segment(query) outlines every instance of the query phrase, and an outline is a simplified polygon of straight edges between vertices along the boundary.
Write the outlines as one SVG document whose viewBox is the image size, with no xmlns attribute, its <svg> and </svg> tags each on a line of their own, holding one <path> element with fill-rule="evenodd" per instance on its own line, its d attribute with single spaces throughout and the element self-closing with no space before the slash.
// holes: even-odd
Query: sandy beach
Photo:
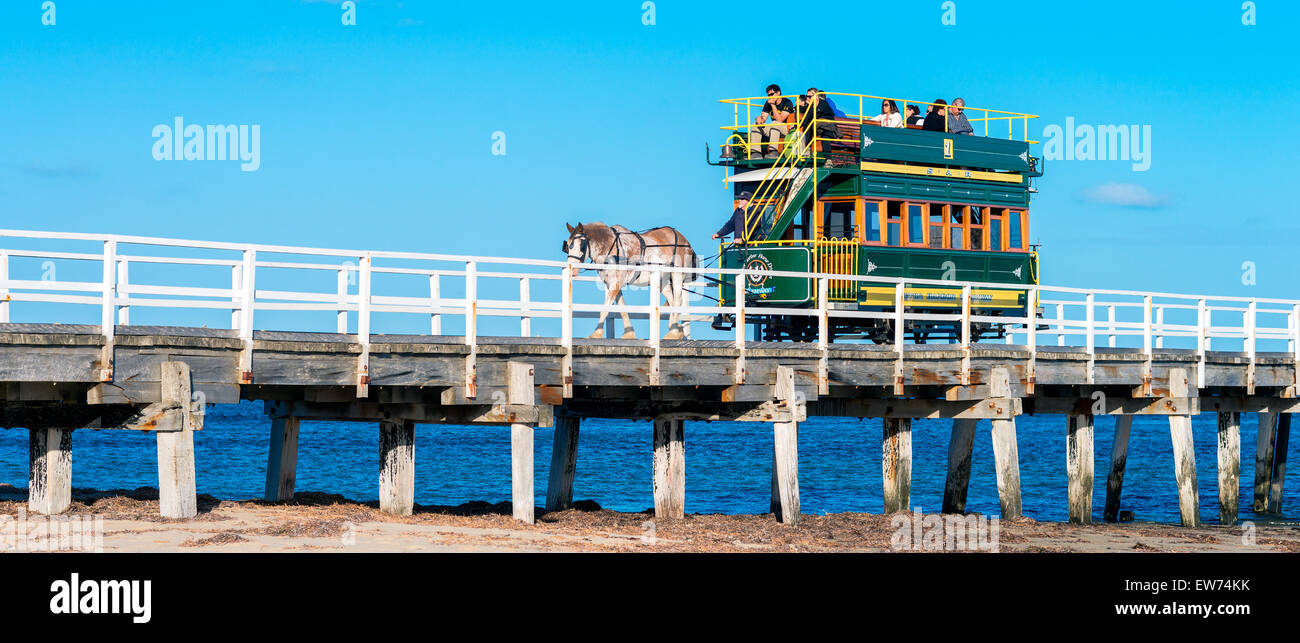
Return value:
<svg viewBox="0 0 1300 643">
<path fill-rule="evenodd" d="M 75 490 L 69 517 L 103 516 L 103 552 L 625 552 L 630 553 L 685 552 L 845 553 L 898 551 L 900 525 L 908 525 L 921 515 L 849 513 L 802 516 L 798 526 L 781 525 L 772 515 L 717 515 L 689 514 L 681 521 L 654 521 L 652 512 L 628 513 L 602 509 L 593 501 L 578 501 L 572 510 L 538 514 L 536 525 L 524 525 L 511 518 L 509 503 L 472 502 L 454 507 L 417 505 L 412 516 L 390 516 L 379 511 L 375 502 L 364 503 L 329 494 L 303 492 L 291 502 L 227 501 L 200 495 L 198 517 L 184 521 L 159 518 L 156 489 L 143 488 L 126 491 Z M 1042 522 L 1026 518 L 997 522 L 996 552 L 1300 552 L 1300 529 L 1295 524 L 1252 522 L 1250 526 L 1185 528 L 1181 526 L 1141 522 L 1083 525 Z M 0 484 L 0 513 L 13 525 L 26 510 L 25 489 Z M 916 540 L 920 545 L 903 549 L 919 552 L 953 550 L 933 540 Z M 927 526 L 943 519 L 933 516 Z M 27 514 L 28 522 L 42 518 Z"/>
</svg>

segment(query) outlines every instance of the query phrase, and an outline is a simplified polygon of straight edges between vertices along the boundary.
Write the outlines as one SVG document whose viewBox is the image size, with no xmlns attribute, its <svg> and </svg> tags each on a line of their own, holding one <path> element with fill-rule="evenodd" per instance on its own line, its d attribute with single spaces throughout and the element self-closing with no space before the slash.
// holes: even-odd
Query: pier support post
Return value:
<svg viewBox="0 0 1300 643">
<path fill-rule="evenodd" d="M 1104 521 L 1109 522 L 1117 522 L 1121 503 L 1122 487 L 1133 415 L 1118 415 L 1116 419 L 1116 423 L 1111 455 L 1110 470 L 1107 482 L 1107 489 L 1104 513 Z"/>
<path fill-rule="evenodd" d="M 71 445 L 72 431 L 67 429 L 39 428 L 29 430 L 30 471 L 29 480 L 29 511 L 49 515 L 63 513 L 71 504 Z"/>
<path fill-rule="evenodd" d="M 511 427 L 512 479 L 512 494 L 513 518 L 531 525 L 534 521 L 535 500 L 534 461 L 534 428 L 531 424 L 513 423 Z M 507 404 L 533 405 L 535 400 L 534 385 L 534 371 L 532 365 L 518 362 L 508 362 L 508 371 Z"/>
<path fill-rule="evenodd" d="M 1190 415 L 1170 415 L 1169 419 L 1174 459 L 1174 470 L 1179 492 L 1179 503 L 1182 525 L 1189 527 L 1199 526 L 1199 500 L 1192 426 L 1192 419 Z M 1170 369 L 1169 380 L 1169 395 L 1174 398 L 1186 398 L 1190 394 L 1188 372 L 1184 369 Z"/>
<path fill-rule="evenodd" d="M 1290 430 L 1292 414 L 1284 413 L 1279 416 L 1277 433 L 1274 442 L 1270 489 L 1267 507 L 1268 513 L 1281 514 L 1282 498 Z"/>
<path fill-rule="evenodd" d="M 271 427 L 266 482 L 264 498 L 268 501 L 280 501 L 292 499 L 294 495 L 296 476 L 299 430 L 299 418 L 286 416 L 273 418 Z"/>
<path fill-rule="evenodd" d="M 1216 415 L 1218 420 L 1217 441 L 1218 487 L 1220 507 L 1220 525 L 1233 525 L 1237 523 L 1238 513 L 1239 479 L 1240 471 L 1240 412 L 1221 412 Z"/>
<path fill-rule="evenodd" d="M 799 412 L 796 408 L 798 401 L 795 393 L 794 370 L 786 366 L 777 366 L 775 396 L 791 413 L 791 422 L 774 422 L 774 438 L 772 478 L 772 511 L 781 523 L 793 525 L 798 523 L 800 514 L 798 471 L 798 422 Z"/>
<path fill-rule="evenodd" d="M 196 481 L 193 436 L 195 417 L 193 413 L 185 412 L 181 431 L 160 431 L 156 433 L 158 466 L 160 513 L 165 518 L 191 518 L 197 515 Z M 187 409 L 191 407 L 191 377 L 189 365 L 182 362 L 164 362 L 161 366 L 161 396 L 163 402 L 173 403 Z"/>
<path fill-rule="evenodd" d="M 882 457 L 884 513 L 889 514 L 899 511 L 907 511 L 910 507 L 910 489 L 912 456 L 911 433 L 911 418 L 884 418 L 884 436 Z"/>
<path fill-rule="evenodd" d="M 572 506 L 573 494 L 573 483 L 576 471 L 577 449 L 579 437 L 580 419 L 557 411 L 555 419 L 553 449 L 548 484 L 546 507 L 546 512 L 566 510 Z"/>
<path fill-rule="evenodd" d="M 1258 424 L 1256 458 L 1256 470 L 1252 510 L 1256 513 L 1267 513 L 1268 494 L 1270 490 L 1273 465 L 1274 441 L 1277 431 L 1280 413 L 1274 412 L 1259 412 L 1258 417 Z"/>
<path fill-rule="evenodd" d="M 413 513 L 414 485 L 414 438 L 415 422 L 407 420 L 386 420 L 380 422 L 380 453 L 379 502 L 381 511 L 396 515 L 409 515 Z"/>
<path fill-rule="evenodd" d="M 1022 501 L 1018 459 L 1018 452 L 1015 419 L 993 419 L 991 435 L 995 461 L 996 474 L 1002 520 L 1012 520 L 1022 517 Z M 993 368 L 990 377 L 990 397 L 1011 398 L 1009 374 L 1007 368 Z"/>
<path fill-rule="evenodd" d="M 685 474 L 684 457 L 684 420 L 677 419 L 658 418 L 654 419 L 654 467 L 654 502 L 656 519 L 679 519 L 684 517 Z"/>
<path fill-rule="evenodd" d="M 1092 495 L 1094 476 L 1093 415 L 1068 415 L 1066 461 L 1068 480 L 1068 506 L 1069 522 L 1079 524 L 1089 524 L 1092 520 Z"/>
<path fill-rule="evenodd" d="M 964 514 L 970 475 L 970 467 L 974 438 L 978 421 L 973 419 L 954 419 L 948 452 L 948 471 L 943 500 L 942 513 Z"/>
</svg>

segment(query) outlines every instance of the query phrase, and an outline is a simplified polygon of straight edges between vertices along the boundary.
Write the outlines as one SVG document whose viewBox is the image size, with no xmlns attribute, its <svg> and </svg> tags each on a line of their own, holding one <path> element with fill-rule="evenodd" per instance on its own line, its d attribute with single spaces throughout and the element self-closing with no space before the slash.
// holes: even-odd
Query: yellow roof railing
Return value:
<svg viewBox="0 0 1300 643">
<path fill-rule="evenodd" d="M 1038 115 L 964 105 L 963 110 L 974 114 L 966 118 L 975 129 L 977 123 L 983 123 L 983 136 L 995 136 L 991 124 L 997 121 L 1007 121 L 1006 139 L 1037 143 L 1029 137 L 1029 119 L 1038 119 Z M 822 91 L 846 115 L 842 118 L 861 123 L 872 120 L 879 112 L 868 114 L 869 102 L 892 100 L 901 114 L 905 114 L 907 105 L 926 106 L 937 106 L 933 102 L 863 94 Z M 733 125 L 720 127 L 733 133 L 747 132 L 754 127 L 756 118 L 762 111 L 768 96 L 721 99 L 721 103 L 733 105 L 734 117 Z M 778 97 L 796 101 L 801 94 L 787 94 Z M 802 122 L 803 114 L 797 114 L 797 122 Z M 748 147 L 748 139 L 743 135 L 744 145 Z M 850 111 L 856 107 L 856 114 Z M 950 112 L 945 112 L 946 119 Z M 943 106 L 951 108 L 951 104 Z"/>
</svg>

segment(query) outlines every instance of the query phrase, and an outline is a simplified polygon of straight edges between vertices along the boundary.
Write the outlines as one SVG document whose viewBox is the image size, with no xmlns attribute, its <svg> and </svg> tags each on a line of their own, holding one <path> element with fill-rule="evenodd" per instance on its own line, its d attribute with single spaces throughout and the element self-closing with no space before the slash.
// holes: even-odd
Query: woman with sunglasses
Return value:
<svg viewBox="0 0 1300 643">
<path fill-rule="evenodd" d="M 900 128 L 904 127 L 902 115 L 898 111 L 895 102 L 891 99 L 886 99 L 882 101 L 881 110 L 881 114 L 868 120 L 884 127 Z"/>
</svg>

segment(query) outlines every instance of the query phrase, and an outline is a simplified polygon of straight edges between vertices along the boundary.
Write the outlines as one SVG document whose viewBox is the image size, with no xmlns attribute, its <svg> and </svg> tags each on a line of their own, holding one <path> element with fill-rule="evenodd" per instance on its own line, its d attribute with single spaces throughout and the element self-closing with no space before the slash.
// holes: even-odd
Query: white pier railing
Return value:
<svg viewBox="0 0 1300 643">
<path fill-rule="evenodd" d="M 685 273 L 696 291 L 714 289 L 702 280 L 704 274 L 742 286 L 751 271 L 644 265 L 584 264 L 585 274 L 572 275 L 567 261 L 194 241 L 134 236 L 0 230 L 0 321 L 97 325 L 105 340 L 108 365 L 117 327 L 133 324 L 226 327 L 245 343 L 241 381 L 250 382 L 253 329 L 335 332 L 354 336 L 363 349 L 357 367 L 358 395 L 367 395 L 369 346 L 377 328 L 389 333 L 453 336 L 469 347 L 465 394 L 474 396 L 474 362 L 481 333 L 556 338 L 565 350 L 565 394 L 571 394 L 574 321 L 624 313 L 645 324 L 644 342 L 654 350 L 648 384 L 658 384 L 658 357 L 664 317 L 676 313 L 698 321 L 719 314 L 735 316 L 732 338 L 739 352 L 735 382 L 745 383 L 746 313 L 788 315 L 815 320 L 822 355 L 818 388 L 827 388 L 826 359 L 833 319 L 875 319 L 889 322 L 894 346 L 904 344 L 908 322 L 938 321 L 958 324 L 960 348 L 968 353 L 962 383 L 969 383 L 969 356 L 977 323 L 1007 325 L 1007 343 L 1025 345 L 1033 357 L 1041 347 L 1078 347 L 1089 356 L 1089 382 L 1097 347 L 1139 348 L 1149 363 L 1154 350 L 1178 348 L 1193 350 L 1201 361 L 1214 349 L 1241 352 L 1253 366 L 1258 351 L 1286 352 L 1300 364 L 1300 300 L 1192 295 L 1026 285 L 1033 306 L 1028 317 L 987 315 L 972 307 L 972 290 L 1008 287 L 1003 284 L 767 271 L 769 277 L 813 277 L 819 294 L 816 307 L 747 309 L 743 296 L 725 307 L 693 297 L 683 306 L 664 306 L 655 284 L 668 283 L 671 273 Z M 894 288 L 896 304 L 891 311 L 834 310 L 826 296 L 832 279 Z M 906 286 L 961 287 L 961 305 L 951 313 L 920 313 L 906 307 Z M 622 306 L 606 301 L 597 272 L 647 270 L 653 287 L 626 292 Z M 897 352 L 896 387 L 900 389 L 904 351 Z M 99 375 L 111 381 L 111 366 Z"/>
</svg>

